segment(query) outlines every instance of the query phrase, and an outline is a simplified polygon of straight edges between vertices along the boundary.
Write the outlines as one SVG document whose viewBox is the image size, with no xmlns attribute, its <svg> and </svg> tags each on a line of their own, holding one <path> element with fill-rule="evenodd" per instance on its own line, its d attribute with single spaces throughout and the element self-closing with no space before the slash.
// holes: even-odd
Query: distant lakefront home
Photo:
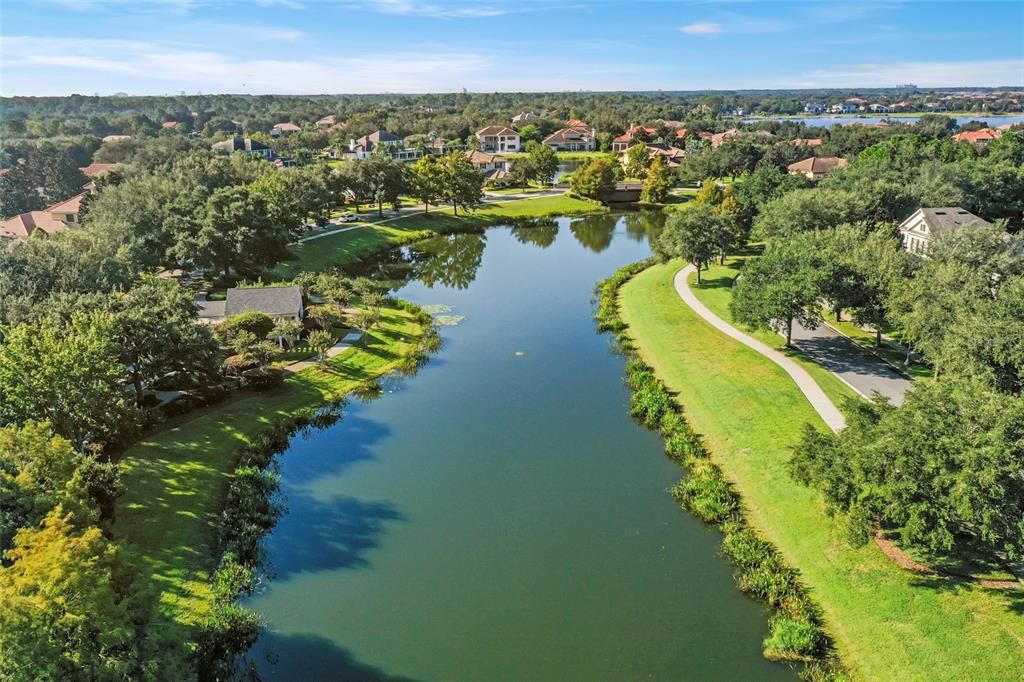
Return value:
<svg viewBox="0 0 1024 682">
<path fill-rule="evenodd" d="M 204 300 L 197 301 L 199 308 L 199 322 L 214 325 L 241 313 L 256 312 L 265 314 L 277 321 L 284 320 L 302 321 L 304 311 L 301 288 L 297 286 L 277 287 L 228 288 L 225 300 L 218 301 Z"/>
<path fill-rule="evenodd" d="M 844 168 L 849 164 L 846 159 L 839 157 L 810 157 L 790 165 L 787 167 L 790 175 L 802 175 L 813 181 L 817 181 L 823 178 L 835 168 Z"/>
<path fill-rule="evenodd" d="M 548 146 L 555 151 L 593 151 L 596 147 L 596 141 L 592 130 L 586 127 L 569 127 L 557 131 L 543 140 L 543 144 Z"/>
<path fill-rule="evenodd" d="M 991 226 L 989 222 L 960 207 L 940 207 L 919 209 L 901 223 L 899 227 L 904 247 L 907 251 L 920 255 L 925 255 L 932 240 L 944 234 L 970 227 Z"/>
<path fill-rule="evenodd" d="M 520 148 L 520 137 L 517 131 L 505 126 L 493 125 L 477 131 L 475 135 L 479 143 L 480 151 L 492 153 L 507 152 L 518 152 Z"/>
<path fill-rule="evenodd" d="M 241 137 L 234 137 L 211 145 L 212 151 L 220 151 L 228 153 L 240 153 L 259 156 L 269 161 L 274 159 L 274 153 L 269 145 L 259 141 Z"/>
<path fill-rule="evenodd" d="M 344 155 L 346 158 L 359 160 L 369 158 L 377 148 L 382 148 L 381 151 L 386 151 L 392 158 L 403 161 L 410 161 L 418 159 L 423 155 L 421 150 L 406 148 L 403 138 L 382 129 L 359 138 L 350 140 L 348 152 Z"/>
<path fill-rule="evenodd" d="M 275 124 L 271 129 L 270 134 L 275 137 L 278 137 L 301 131 L 299 126 L 289 122 Z"/>
<path fill-rule="evenodd" d="M 634 125 L 628 128 L 624 133 L 614 138 L 612 142 L 612 152 L 623 152 L 642 138 L 646 137 L 648 142 L 657 132 L 657 128 Z"/>
<path fill-rule="evenodd" d="M 1001 136 L 1003 131 L 998 129 L 986 127 L 975 131 L 966 131 L 958 133 L 952 136 L 952 140 L 959 143 L 962 142 L 973 144 L 986 143 L 994 140 Z"/>
</svg>

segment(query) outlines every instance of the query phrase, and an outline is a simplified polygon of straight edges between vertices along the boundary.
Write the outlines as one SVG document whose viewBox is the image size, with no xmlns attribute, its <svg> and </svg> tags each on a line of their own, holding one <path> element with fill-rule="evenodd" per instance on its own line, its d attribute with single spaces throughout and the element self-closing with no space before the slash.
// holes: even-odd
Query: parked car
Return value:
<svg viewBox="0 0 1024 682">
<path fill-rule="evenodd" d="M 339 222 L 342 223 L 356 222 L 359 218 L 354 214 L 344 214 L 339 218 Z"/>
</svg>

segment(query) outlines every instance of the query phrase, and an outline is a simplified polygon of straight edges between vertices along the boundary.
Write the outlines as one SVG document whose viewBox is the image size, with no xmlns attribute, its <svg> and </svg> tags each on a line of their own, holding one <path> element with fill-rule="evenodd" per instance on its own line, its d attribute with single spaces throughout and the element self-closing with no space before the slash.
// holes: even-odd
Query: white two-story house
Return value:
<svg viewBox="0 0 1024 682">
<path fill-rule="evenodd" d="M 483 128 L 475 133 L 479 144 L 480 151 L 491 153 L 514 152 L 520 151 L 521 147 L 519 134 L 514 130 L 504 126 L 496 125 Z"/>
</svg>

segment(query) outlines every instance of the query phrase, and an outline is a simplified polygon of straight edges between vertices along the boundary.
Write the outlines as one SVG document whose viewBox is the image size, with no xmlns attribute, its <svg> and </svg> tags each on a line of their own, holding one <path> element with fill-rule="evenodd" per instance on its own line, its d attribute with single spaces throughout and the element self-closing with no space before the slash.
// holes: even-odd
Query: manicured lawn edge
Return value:
<svg viewBox="0 0 1024 682">
<path fill-rule="evenodd" d="M 204 409 L 192 418 L 149 435 L 121 456 L 125 492 L 118 501 L 114 535 L 136 549 L 158 594 L 158 609 L 168 629 L 198 645 L 197 657 L 211 662 L 223 659 L 225 633 L 238 633 L 243 626 L 255 627 L 257 620 L 233 602 L 251 588 L 258 563 L 257 541 L 272 528 L 278 511 L 271 499 L 277 484 L 272 471 L 273 455 L 287 447 L 287 436 L 297 428 L 324 422 L 323 406 L 337 405 L 352 391 L 371 390 L 377 380 L 390 373 L 414 372 L 440 339 L 428 314 L 412 304 L 398 301 L 382 309 L 381 323 L 371 331 L 370 343 L 332 358 L 323 369 L 312 367 L 287 378 L 281 386 L 266 392 L 241 395 L 229 402 Z M 216 571 L 227 551 L 232 555 L 227 571 L 235 577 L 227 581 Z M 246 647 L 236 642 L 236 651 Z"/>
<path fill-rule="evenodd" d="M 455 216 L 446 210 L 433 209 L 430 213 L 417 213 L 383 223 L 374 223 L 361 226 L 357 229 L 339 233 L 308 242 L 293 245 L 290 250 L 294 258 L 279 265 L 273 273 L 282 279 L 290 279 L 303 270 L 323 270 L 336 266 L 346 266 L 398 246 L 404 246 L 442 234 L 479 231 L 496 224 L 514 224 L 549 218 L 579 216 L 608 212 L 608 208 L 597 202 L 561 194 L 497 202 L 489 202 L 469 213 Z"/>
<path fill-rule="evenodd" d="M 673 285 L 674 274 L 685 264 L 677 261 L 655 265 L 637 275 L 619 291 L 620 315 L 639 354 L 685 407 L 689 423 L 701 434 L 713 460 L 740 494 L 746 517 L 801 575 L 819 607 L 841 657 L 855 679 L 884 680 L 1016 680 L 1024 666 L 1024 599 L 1021 594 L 989 590 L 965 583 L 913 574 L 894 565 L 874 543 L 856 549 L 847 542 L 841 523 L 829 517 L 818 492 L 797 483 L 788 475 L 789 448 L 798 441 L 805 422 L 823 428 L 823 424 L 786 374 L 771 362 L 712 328 L 679 300 Z"/>
<path fill-rule="evenodd" d="M 739 495 L 718 466 L 711 461 L 702 439 L 692 428 L 684 416 L 682 407 L 650 367 L 641 359 L 621 317 L 618 302 L 619 289 L 635 275 L 654 264 L 654 259 L 625 266 L 596 286 L 597 310 L 595 315 L 599 331 L 615 332 L 618 347 L 629 359 L 626 369 L 626 380 L 631 389 L 631 414 L 647 427 L 660 432 L 664 436 L 666 454 L 683 468 L 685 476 L 668 491 L 683 508 L 707 523 L 714 525 L 723 533 L 723 553 L 738 567 L 737 582 L 740 589 L 768 606 L 772 611 L 769 636 L 764 642 L 764 655 L 770 659 L 805 663 L 805 671 L 819 679 L 840 679 L 846 675 L 834 651 L 831 638 L 825 631 L 819 607 L 813 602 L 798 573 L 786 564 L 775 547 L 754 530 L 745 517 Z"/>
</svg>

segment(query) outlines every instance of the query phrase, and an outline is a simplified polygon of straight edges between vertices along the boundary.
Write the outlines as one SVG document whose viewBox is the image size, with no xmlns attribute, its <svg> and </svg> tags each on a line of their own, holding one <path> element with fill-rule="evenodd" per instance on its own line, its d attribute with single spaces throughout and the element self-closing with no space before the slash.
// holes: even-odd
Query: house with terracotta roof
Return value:
<svg viewBox="0 0 1024 682">
<path fill-rule="evenodd" d="M 657 128 L 647 127 L 639 125 L 632 125 L 622 134 L 614 138 L 612 144 L 612 152 L 623 152 L 642 138 L 646 137 L 648 142 L 657 132 Z"/>
<path fill-rule="evenodd" d="M 596 147 L 596 140 L 591 130 L 584 127 L 569 127 L 557 131 L 544 139 L 542 143 L 550 147 L 555 151 L 593 151 Z"/>
<path fill-rule="evenodd" d="M 181 123 L 176 121 L 169 121 L 162 123 L 162 129 L 175 129 L 181 126 Z"/>
<path fill-rule="evenodd" d="M 789 175 L 802 175 L 813 181 L 818 181 L 824 177 L 835 168 L 846 168 L 849 162 L 845 159 L 840 157 L 818 157 L 814 156 L 797 162 L 788 166 Z"/>
<path fill-rule="evenodd" d="M 492 125 L 476 131 L 475 135 L 479 143 L 479 147 L 481 151 L 492 153 L 507 152 L 518 152 L 521 148 L 519 133 L 511 128 L 499 125 Z"/>
<path fill-rule="evenodd" d="M 327 115 L 320 119 L 316 123 L 316 127 L 324 132 L 337 124 L 335 115 Z"/>
<path fill-rule="evenodd" d="M 967 228 L 992 225 L 992 224 L 960 207 L 920 208 L 900 224 L 899 228 L 904 247 L 907 251 L 920 255 L 926 255 L 931 242 L 945 234 Z"/>
<path fill-rule="evenodd" d="M 733 128 L 721 133 L 715 133 L 710 136 L 712 148 L 716 148 L 726 141 L 740 137 L 742 135 L 741 131 L 735 128 Z"/>
<path fill-rule="evenodd" d="M 271 136 L 276 137 L 280 137 L 300 131 L 302 129 L 293 123 L 287 122 L 278 123 L 273 126 L 270 132 Z"/>
<path fill-rule="evenodd" d="M 971 144 L 986 143 L 996 139 L 1001 135 L 1003 131 L 999 129 L 990 128 L 986 127 L 975 131 L 963 131 L 952 136 L 952 140 L 959 143 L 964 142 Z"/>
<path fill-rule="evenodd" d="M 123 165 L 119 163 L 93 163 L 84 167 L 80 167 L 79 170 L 84 174 L 91 177 L 100 177 L 116 169 L 120 168 Z"/>
<path fill-rule="evenodd" d="M 37 232 L 49 235 L 79 224 L 79 216 L 82 199 L 90 192 L 85 191 L 65 201 L 58 203 L 39 211 L 32 211 L 20 214 L 0 223 L 0 238 L 24 239 L 30 237 Z"/>
</svg>

